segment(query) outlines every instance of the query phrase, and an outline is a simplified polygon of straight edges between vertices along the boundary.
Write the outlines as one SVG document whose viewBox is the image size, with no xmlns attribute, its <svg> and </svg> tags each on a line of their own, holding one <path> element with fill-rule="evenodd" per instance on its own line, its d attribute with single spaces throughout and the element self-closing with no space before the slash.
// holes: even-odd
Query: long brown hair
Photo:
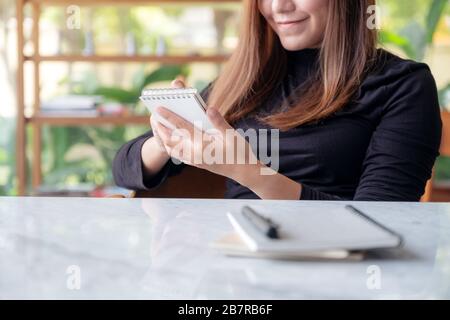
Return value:
<svg viewBox="0 0 450 320">
<path fill-rule="evenodd" d="M 279 112 L 260 119 L 274 128 L 285 130 L 328 117 L 345 106 L 356 92 L 363 78 L 373 62 L 376 55 L 377 32 L 366 25 L 368 7 L 375 4 L 375 0 L 330 0 L 328 19 L 320 51 L 316 74 L 298 89 L 297 93 L 301 93 L 301 100 L 296 102 L 285 112 Z M 244 8 L 238 45 L 220 75 L 213 84 L 208 101 L 209 105 L 217 107 L 229 122 L 233 123 L 258 108 L 282 80 L 285 74 L 287 63 L 287 54 L 276 34 L 259 11 L 257 0 L 244 0 Z"/>
</svg>

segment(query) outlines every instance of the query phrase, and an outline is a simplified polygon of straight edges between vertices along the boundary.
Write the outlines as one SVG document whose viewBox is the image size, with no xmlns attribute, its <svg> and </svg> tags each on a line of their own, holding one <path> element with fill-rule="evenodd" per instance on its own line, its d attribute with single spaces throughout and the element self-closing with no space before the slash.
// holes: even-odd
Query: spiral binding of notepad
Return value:
<svg viewBox="0 0 450 320">
<path fill-rule="evenodd" d="M 182 89 L 176 88 L 166 88 L 162 89 L 158 88 L 159 89 L 145 89 L 142 93 L 141 98 L 145 100 L 158 100 L 175 99 L 188 98 L 193 95 L 198 95 L 198 90 L 194 88 L 186 88 Z"/>
</svg>

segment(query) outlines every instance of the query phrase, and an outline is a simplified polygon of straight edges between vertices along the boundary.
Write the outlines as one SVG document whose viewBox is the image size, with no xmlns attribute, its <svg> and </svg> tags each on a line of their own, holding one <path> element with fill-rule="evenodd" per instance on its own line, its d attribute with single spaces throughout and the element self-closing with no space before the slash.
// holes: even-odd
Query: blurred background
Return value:
<svg viewBox="0 0 450 320">
<path fill-rule="evenodd" d="M 143 87 L 166 87 L 174 77 L 182 75 L 191 86 L 202 89 L 217 76 L 223 63 L 236 45 L 240 8 L 240 1 L 166 1 L 155 4 L 150 1 L 96 1 L 94 6 L 83 0 L 28 0 L 23 7 L 14 0 L 0 0 L 0 195 L 32 194 L 37 195 L 102 195 L 119 192 L 112 186 L 111 163 L 116 151 L 126 141 L 148 130 L 148 116 L 145 109 L 137 100 Z M 380 44 L 403 57 L 425 62 L 430 65 L 439 87 L 442 111 L 450 108 L 450 0 L 379 0 L 382 26 Z M 450 188 L 450 158 L 443 156 L 438 159 L 435 172 L 435 184 L 443 190 Z M 17 8 L 23 15 L 23 38 L 18 37 Z M 17 163 L 25 160 L 27 176 L 17 171 Z M 18 55 L 18 42 L 24 46 L 24 56 Z M 35 50 L 34 42 L 39 42 L 39 50 Z M 37 20 L 40 28 L 32 28 Z M 446 199 L 444 191 L 439 200 Z"/>
</svg>

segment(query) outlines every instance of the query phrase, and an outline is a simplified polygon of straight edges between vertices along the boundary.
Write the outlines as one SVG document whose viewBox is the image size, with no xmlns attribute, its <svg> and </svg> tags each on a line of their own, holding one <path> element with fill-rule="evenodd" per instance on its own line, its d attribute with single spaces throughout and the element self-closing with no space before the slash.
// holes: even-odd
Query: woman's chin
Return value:
<svg viewBox="0 0 450 320">
<path fill-rule="evenodd" d="M 318 46 L 314 42 L 310 41 L 305 41 L 302 39 L 298 39 L 298 35 L 297 37 L 290 37 L 282 38 L 281 41 L 283 48 L 289 51 L 297 51 L 310 48 L 314 48 Z"/>
</svg>

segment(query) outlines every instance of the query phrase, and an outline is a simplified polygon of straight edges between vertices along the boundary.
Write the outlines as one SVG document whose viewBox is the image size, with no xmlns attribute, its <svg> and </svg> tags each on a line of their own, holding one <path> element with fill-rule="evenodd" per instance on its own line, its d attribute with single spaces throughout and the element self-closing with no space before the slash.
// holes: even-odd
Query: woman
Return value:
<svg viewBox="0 0 450 320">
<path fill-rule="evenodd" d="M 438 155 L 441 133 L 440 113 L 435 82 L 427 65 L 402 59 L 376 47 L 376 30 L 370 28 L 368 8 L 375 5 L 375 0 L 351 0 L 341 1 L 319 0 L 246 0 L 239 44 L 220 76 L 202 94 L 208 103 L 208 118 L 221 133 L 231 130 L 271 128 L 279 129 L 279 170 L 262 176 L 261 169 L 270 169 L 260 161 L 252 162 L 255 154 L 250 152 L 244 164 L 199 164 L 192 161 L 192 155 L 201 154 L 205 147 L 194 141 L 187 141 L 182 150 L 177 149 L 170 129 L 151 119 L 154 136 L 150 133 L 133 140 L 121 148 L 114 162 L 114 176 L 118 185 L 131 189 L 144 190 L 156 187 L 169 176 L 178 173 L 183 167 L 169 161 L 170 157 L 227 177 L 227 198 L 241 198 L 321 200 L 414 201 L 419 201 Z M 178 128 L 193 132 L 198 129 L 161 106 L 157 112 Z M 226 139 L 204 134 L 205 140 L 211 141 L 226 154 L 232 152 L 233 145 Z M 173 86 L 183 86 L 181 82 L 174 82 Z"/>
</svg>

